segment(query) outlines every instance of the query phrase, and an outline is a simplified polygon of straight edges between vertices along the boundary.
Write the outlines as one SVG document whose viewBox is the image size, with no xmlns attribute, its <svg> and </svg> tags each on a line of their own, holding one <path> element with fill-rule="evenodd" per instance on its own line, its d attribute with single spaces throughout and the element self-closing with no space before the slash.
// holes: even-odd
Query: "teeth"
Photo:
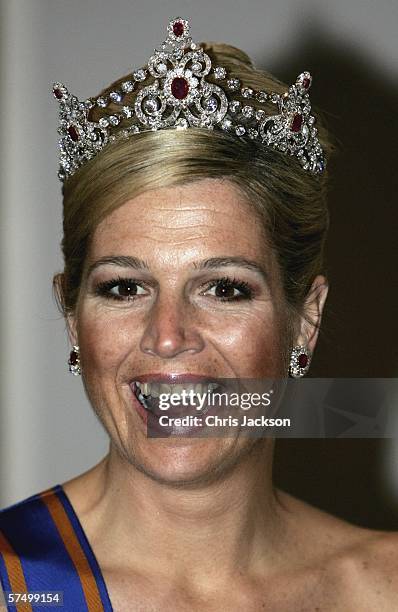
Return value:
<svg viewBox="0 0 398 612">
<path fill-rule="evenodd" d="M 135 380 L 135 384 L 140 391 L 140 394 L 144 396 L 150 396 L 157 399 L 162 394 L 176 394 L 181 395 L 184 390 L 188 393 L 192 391 L 196 394 L 203 395 L 209 391 L 212 392 L 220 386 L 216 383 L 200 383 L 192 384 L 188 383 L 184 384 L 169 384 L 153 382 L 149 383 L 147 382 L 143 383 Z"/>
<path fill-rule="evenodd" d="M 212 393 L 216 389 L 220 387 L 219 384 L 211 382 L 212 383 L 180 384 L 167 384 L 154 382 L 150 383 L 143 383 L 135 380 L 135 384 L 139 392 L 137 394 L 138 399 L 147 411 L 153 411 L 153 407 L 149 399 L 158 398 L 160 394 L 176 394 L 181 395 L 184 390 L 189 394 L 191 390 L 196 395 L 200 395 L 201 397 L 208 392 Z M 200 414 L 207 412 L 209 406 L 205 406 L 201 409 Z"/>
<path fill-rule="evenodd" d="M 146 396 L 150 395 L 149 394 L 149 392 L 148 387 L 149 387 L 148 383 L 143 383 L 141 386 L 141 393 Z"/>
<path fill-rule="evenodd" d="M 159 397 L 160 394 L 170 394 L 174 391 L 172 391 L 173 386 L 172 385 L 161 383 L 163 384 L 157 384 L 153 385 L 154 398 L 155 397 Z M 151 395 L 152 393 L 152 388 L 151 390 Z"/>
<path fill-rule="evenodd" d="M 143 393 L 139 393 L 138 396 L 138 398 L 142 405 L 148 410 L 150 410 L 150 407 L 147 402 L 145 397 L 141 394 Z"/>
</svg>

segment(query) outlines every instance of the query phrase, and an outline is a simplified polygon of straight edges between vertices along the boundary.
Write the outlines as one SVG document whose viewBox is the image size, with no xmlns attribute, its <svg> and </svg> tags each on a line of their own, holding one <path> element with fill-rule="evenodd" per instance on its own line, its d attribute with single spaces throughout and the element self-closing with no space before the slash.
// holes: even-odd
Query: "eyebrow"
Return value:
<svg viewBox="0 0 398 612">
<path fill-rule="evenodd" d="M 149 265 L 143 260 L 139 258 L 130 256 L 124 256 L 121 255 L 117 256 L 106 256 L 99 259 L 89 266 L 87 274 L 88 277 L 96 269 L 102 266 L 107 265 L 111 265 L 130 268 L 137 270 L 149 270 Z"/>
<path fill-rule="evenodd" d="M 254 261 L 241 257 L 216 257 L 193 263 L 193 269 L 198 270 L 218 269 L 217 268 L 234 266 L 250 270 L 255 272 L 260 275 L 266 280 L 268 279 L 267 273 L 261 265 Z M 150 270 L 150 266 L 146 261 L 136 257 L 118 255 L 120 256 L 106 256 L 99 259 L 89 266 L 87 276 L 89 276 L 96 269 L 105 265 L 111 265 L 139 270 Z"/>
<path fill-rule="evenodd" d="M 235 266 L 253 271 L 259 274 L 266 280 L 269 278 L 265 270 L 261 265 L 254 261 L 241 257 L 216 257 L 214 258 L 210 258 L 193 264 L 194 268 L 199 270 L 208 269 L 214 269 L 218 268 L 223 267 Z"/>
</svg>

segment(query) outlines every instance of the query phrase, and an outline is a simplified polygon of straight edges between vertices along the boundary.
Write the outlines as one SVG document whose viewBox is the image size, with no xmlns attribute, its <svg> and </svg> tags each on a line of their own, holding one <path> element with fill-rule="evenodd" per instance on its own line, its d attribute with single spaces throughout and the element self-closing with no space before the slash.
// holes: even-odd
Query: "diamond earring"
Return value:
<svg viewBox="0 0 398 612">
<path fill-rule="evenodd" d="M 292 350 L 290 359 L 289 370 L 289 375 L 295 378 L 299 378 L 303 376 L 308 372 L 310 364 L 311 358 L 311 353 L 306 346 L 302 345 L 296 345 Z"/>
<path fill-rule="evenodd" d="M 69 372 L 76 376 L 81 375 L 80 356 L 79 350 L 80 352 L 80 350 L 78 345 L 74 345 L 71 350 L 68 362 L 69 368 Z"/>
</svg>

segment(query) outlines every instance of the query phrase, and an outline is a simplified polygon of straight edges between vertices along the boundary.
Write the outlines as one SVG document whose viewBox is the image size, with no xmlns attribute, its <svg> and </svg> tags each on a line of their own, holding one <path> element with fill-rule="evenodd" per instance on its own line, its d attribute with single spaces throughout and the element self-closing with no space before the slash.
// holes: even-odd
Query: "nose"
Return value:
<svg viewBox="0 0 398 612">
<path fill-rule="evenodd" d="M 192 306 L 188 304 L 184 304 L 183 300 L 159 298 L 152 308 L 140 343 L 140 348 L 144 353 L 164 359 L 170 359 L 178 356 L 183 353 L 191 354 L 198 353 L 204 348 L 204 342 L 195 319 L 195 314 L 192 310 Z"/>
</svg>

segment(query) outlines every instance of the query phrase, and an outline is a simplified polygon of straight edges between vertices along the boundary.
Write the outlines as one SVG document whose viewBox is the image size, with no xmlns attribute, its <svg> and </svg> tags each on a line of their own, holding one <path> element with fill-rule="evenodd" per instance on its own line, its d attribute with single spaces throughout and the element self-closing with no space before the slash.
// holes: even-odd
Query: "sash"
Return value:
<svg viewBox="0 0 398 612">
<path fill-rule="evenodd" d="M 59 484 L 54 487 L 32 496 L 0 511 L 0 578 L 3 590 L 15 593 L 62 592 L 63 598 L 63 605 L 32 603 L 8 604 L 7 612 L 33 612 L 37 610 L 51 612 L 113 612 L 112 606 L 100 568 L 77 516 L 62 486 Z"/>
</svg>

